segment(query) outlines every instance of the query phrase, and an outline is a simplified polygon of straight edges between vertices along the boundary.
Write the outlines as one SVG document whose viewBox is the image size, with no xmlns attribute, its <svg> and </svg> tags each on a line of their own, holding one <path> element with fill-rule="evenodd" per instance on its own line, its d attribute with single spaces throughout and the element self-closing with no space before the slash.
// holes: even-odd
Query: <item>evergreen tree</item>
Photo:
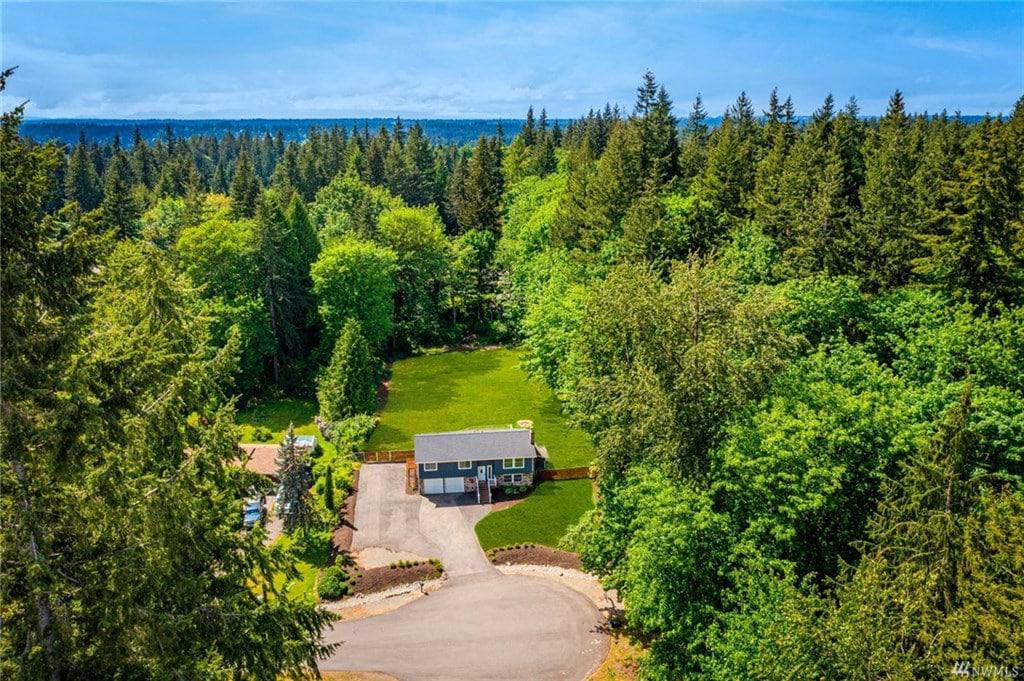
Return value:
<svg viewBox="0 0 1024 681">
<path fill-rule="evenodd" d="M 385 183 L 389 191 L 394 195 L 405 197 L 409 190 L 409 174 L 404 151 L 398 134 L 392 136 L 391 140 L 384 158 L 384 169 Z"/>
<path fill-rule="evenodd" d="M 43 216 L 41 209 L 59 158 L 55 146 L 30 144 L 18 136 L 21 108 L 4 114 L 0 131 L 0 195 L 19 199 L 0 202 L 3 239 L 0 248 L 3 386 L 0 435 L 4 564 L 0 579 L 4 611 L 0 675 L 27 678 L 202 678 L 304 676 L 314 672 L 318 659 L 334 647 L 321 644 L 321 630 L 334 618 L 277 590 L 272 576 L 294 569 L 289 558 L 265 546 L 261 535 L 237 532 L 241 498 L 254 480 L 238 467 L 233 415 L 220 389 L 231 375 L 238 338 L 219 349 L 208 346 L 207 318 L 195 314 L 196 296 L 157 247 L 127 240 L 110 250 L 97 225 L 73 206 L 56 216 Z M 111 575 L 118 575 L 122 588 L 111 589 Z M 2 91 L 9 71 L 0 75 Z"/>
<path fill-rule="evenodd" d="M 365 149 L 365 169 L 364 180 L 372 186 L 378 186 L 385 185 L 387 181 L 387 175 L 385 165 L 385 160 L 390 143 L 389 135 L 382 125 L 376 136 L 371 139 Z"/>
<path fill-rule="evenodd" d="M 653 74 L 648 70 L 644 76 L 644 81 L 638 90 L 633 116 L 638 129 L 638 158 L 643 181 L 652 183 L 660 187 L 676 175 L 678 158 L 677 121 L 672 114 L 672 102 L 664 88 L 657 85 Z"/>
<path fill-rule="evenodd" d="M 331 511 L 335 511 L 335 493 L 333 475 L 333 467 L 329 465 L 326 469 L 324 475 L 324 491 L 323 496 L 325 508 Z"/>
<path fill-rule="evenodd" d="M 308 286 L 303 283 L 309 272 L 308 266 L 303 270 L 304 250 L 290 230 L 287 218 L 275 193 L 269 190 L 260 197 L 257 209 L 254 248 L 257 255 L 257 279 L 263 303 L 275 340 L 275 348 L 271 368 L 274 381 L 278 386 L 284 386 L 287 377 L 284 371 L 292 371 L 297 368 L 289 360 L 298 357 L 304 351 L 299 331 L 311 314 L 312 304 Z"/>
<path fill-rule="evenodd" d="M 294 432 L 294 425 L 290 423 L 284 439 L 279 447 L 276 463 L 278 468 L 279 492 L 276 502 L 277 515 L 282 519 L 284 533 L 289 534 L 309 527 L 314 517 L 311 502 L 310 488 L 312 484 L 311 466 L 306 455 L 296 446 L 297 438 Z"/>
<path fill-rule="evenodd" d="M 317 391 L 321 418 L 329 422 L 336 422 L 358 414 L 374 413 L 376 406 L 376 374 L 369 346 L 361 331 L 359 322 L 350 317 L 344 325 L 333 350 L 329 364 L 319 377 Z"/>
<path fill-rule="evenodd" d="M 950 208 L 941 191 L 932 201 L 939 203 L 940 219 L 948 223 L 948 229 L 938 229 L 921 237 L 929 253 L 916 261 L 916 270 L 927 277 L 938 280 L 953 296 L 967 298 L 979 306 L 998 301 L 1013 303 L 1020 299 L 1021 287 L 1024 283 L 1024 248 L 1016 241 L 1013 219 L 1019 208 L 1019 192 L 1013 185 L 1013 162 L 1002 122 L 987 117 L 974 128 L 966 141 L 963 158 L 963 180 L 955 193 L 963 203 L 962 208 L 955 208 L 949 216 Z"/>
<path fill-rule="evenodd" d="M 301 260 L 297 263 L 300 268 L 308 272 L 308 267 L 315 261 L 320 249 L 320 244 L 314 227 L 310 219 L 306 205 L 297 194 L 293 194 L 288 205 L 287 218 L 290 231 L 293 237 L 299 244 L 301 251 Z"/>
<path fill-rule="evenodd" d="M 908 282 L 913 257 L 917 251 L 913 238 L 912 228 L 916 221 L 912 181 L 917 163 L 917 151 L 910 120 L 905 112 L 902 94 L 897 90 L 890 99 L 887 112 L 868 141 L 865 156 L 865 181 L 860 193 L 862 215 L 855 225 L 855 239 L 860 245 L 857 271 L 872 287 L 879 288 L 899 285 Z"/>
<path fill-rule="evenodd" d="M 685 126 L 680 152 L 679 161 L 680 174 L 684 187 L 688 188 L 693 181 L 703 173 L 706 160 L 709 131 L 706 121 L 707 115 L 703 105 L 701 96 L 698 92 Z"/>
<path fill-rule="evenodd" d="M 537 133 L 535 125 L 534 111 L 531 105 L 528 109 L 525 122 L 518 136 L 522 137 L 523 144 L 527 147 L 533 147 L 537 141 Z"/>
<path fill-rule="evenodd" d="M 639 138 L 641 131 L 639 126 L 627 122 L 613 125 L 606 149 L 598 161 L 587 198 L 589 199 L 586 210 L 586 229 L 579 234 L 579 246 L 585 250 L 596 252 L 606 240 L 617 235 L 621 221 L 632 202 L 639 196 L 644 186 L 644 176 L 642 142 Z"/>
<path fill-rule="evenodd" d="M 119 238 L 127 238 L 135 236 L 138 226 L 139 211 L 132 193 L 132 179 L 129 163 L 124 153 L 118 149 L 112 156 L 105 173 L 101 206 L 104 224 L 109 228 L 115 230 Z"/>
<path fill-rule="evenodd" d="M 88 150 L 83 131 L 77 144 L 69 157 L 65 178 L 64 194 L 67 201 L 76 201 L 84 211 L 90 211 L 98 207 L 102 200 L 103 196 L 100 179 L 95 165 Z"/>
<path fill-rule="evenodd" d="M 783 177 L 788 157 L 796 138 L 796 132 L 791 121 L 786 120 L 784 106 L 779 100 L 777 89 L 773 89 L 769 99 L 769 107 L 765 114 L 765 136 L 767 144 L 767 152 L 757 165 L 754 193 L 752 197 L 752 210 L 759 224 L 770 234 L 778 234 L 790 226 L 794 217 L 787 209 L 789 205 L 785 202 Z"/>
<path fill-rule="evenodd" d="M 588 218 L 588 207 L 592 202 L 595 165 L 592 158 L 590 145 L 582 143 L 570 150 L 567 165 L 566 190 L 561 194 L 551 226 L 551 241 L 556 247 L 571 248 L 578 246 L 581 242 L 581 235 L 587 230 Z"/>
<path fill-rule="evenodd" d="M 957 662 L 996 668 L 1024 653 L 1024 623 L 1017 613 L 1024 604 L 1024 582 L 1016 576 L 1024 565 L 1024 525 L 1021 521 L 1024 505 L 1012 491 L 994 491 L 978 471 L 977 436 L 970 428 L 971 401 L 968 389 L 948 412 L 931 443 L 904 465 L 901 477 L 889 485 L 871 526 L 860 564 L 843 578 L 838 591 L 839 605 L 825 622 L 825 634 L 834 640 L 834 676 L 845 678 L 945 678 Z"/>
<path fill-rule="evenodd" d="M 500 218 L 500 204 L 502 191 L 500 151 L 495 147 L 501 143 L 490 140 L 481 134 L 466 167 L 464 183 L 454 205 L 460 231 L 479 230 L 498 231 Z"/>
<path fill-rule="evenodd" d="M 232 203 L 232 213 L 237 217 L 253 217 L 256 213 L 257 205 L 262 188 L 253 166 L 251 158 L 247 151 L 243 151 L 238 160 L 230 188 L 230 195 Z"/>
<path fill-rule="evenodd" d="M 144 139 L 137 124 L 133 131 L 133 143 L 131 153 L 131 168 L 135 183 L 142 185 L 148 189 L 153 188 L 156 178 L 155 164 L 151 150 Z"/>
<path fill-rule="evenodd" d="M 416 206 L 425 205 L 431 202 L 433 198 L 431 182 L 431 177 L 434 167 L 434 156 L 429 141 L 425 138 L 421 125 L 417 121 L 410 127 L 404 147 L 406 179 L 401 196 L 407 204 Z"/>
</svg>

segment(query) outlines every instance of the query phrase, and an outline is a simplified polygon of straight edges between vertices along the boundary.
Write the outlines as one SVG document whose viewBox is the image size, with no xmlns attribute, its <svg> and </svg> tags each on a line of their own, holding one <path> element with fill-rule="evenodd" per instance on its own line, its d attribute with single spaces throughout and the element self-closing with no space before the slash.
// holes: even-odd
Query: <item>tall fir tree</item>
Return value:
<svg viewBox="0 0 1024 681">
<path fill-rule="evenodd" d="M 679 157 L 680 178 L 684 188 L 688 188 L 703 172 L 706 161 L 709 128 L 706 121 L 707 117 L 701 95 L 697 93 L 692 108 L 684 128 Z"/>
<path fill-rule="evenodd" d="M 308 528 L 314 519 L 310 491 L 312 480 L 311 466 L 307 456 L 297 445 L 297 438 L 294 431 L 294 424 L 290 423 L 283 441 L 279 447 L 276 463 L 278 468 L 279 491 L 275 506 L 278 516 L 282 519 L 284 533 L 289 534 Z"/>
<path fill-rule="evenodd" d="M 329 422 L 336 422 L 355 415 L 371 413 L 376 410 L 376 375 L 371 351 L 363 335 L 358 320 L 349 318 L 344 325 L 333 350 L 329 364 L 322 372 L 317 384 L 317 395 L 320 407 L 320 417 Z"/>
<path fill-rule="evenodd" d="M 871 288 L 898 286 L 909 281 L 912 261 L 918 250 L 913 234 L 913 225 L 917 223 L 912 182 L 918 161 L 917 146 L 910 119 L 906 113 L 902 93 L 897 90 L 890 99 L 888 109 L 867 141 L 865 156 L 865 181 L 860 193 L 862 214 L 855 224 L 855 239 L 860 245 L 857 271 Z"/>
<path fill-rule="evenodd" d="M 76 201 L 84 211 L 90 211 L 98 207 L 103 197 L 100 178 L 86 143 L 84 133 L 82 133 L 78 143 L 73 150 L 69 158 L 65 175 L 65 182 L 64 193 L 67 201 Z"/>
<path fill-rule="evenodd" d="M 232 213 L 237 217 L 252 217 L 256 214 L 257 206 L 262 188 L 260 181 L 256 174 L 248 151 L 244 151 L 239 156 L 230 188 L 230 194 L 232 205 Z"/>
<path fill-rule="evenodd" d="M 136 235 L 138 227 L 139 210 L 132 192 L 132 175 L 127 156 L 118 148 L 113 154 L 107 166 L 103 184 L 103 197 L 100 207 L 102 211 L 104 224 L 109 228 L 115 230 L 119 238 L 129 238 Z"/>
<path fill-rule="evenodd" d="M 948 215 L 950 208 L 941 188 L 931 200 L 949 227 L 933 225 L 932 231 L 920 236 L 928 252 L 916 262 L 916 272 L 937 281 L 953 296 L 984 306 L 995 302 L 1014 303 L 1019 301 L 1024 280 L 1024 253 L 1013 220 L 1018 208 L 1019 193 L 1013 183 L 1013 162 L 1002 121 L 987 118 L 973 128 L 964 146 L 964 155 L 961 160 L 963 178 L 956 192 L 963 204 Z"/>
</svg>

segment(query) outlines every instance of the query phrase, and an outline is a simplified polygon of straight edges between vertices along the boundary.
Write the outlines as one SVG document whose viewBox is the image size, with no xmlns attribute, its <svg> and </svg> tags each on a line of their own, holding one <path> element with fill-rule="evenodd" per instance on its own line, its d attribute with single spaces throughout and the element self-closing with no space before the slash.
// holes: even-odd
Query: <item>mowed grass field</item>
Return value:
<svg viewBox="0 0 1024 681">
<path fill-rule="evenodd" d="M 585 433 L 567 425 L 559 401 L 551 390 L 539 380 L 530 379 L 520 366 L 521 351 L 513 349 L 490 349 L 461 352 L 440 352 L 399 360 L 393 364 L 388 399 L 378 425 L 367 444 L 367 449 L 373 451 L 413 449 L 413 434 L 466 429 L 476 427 L 506 427 L 523 418 L 534 421 L 535 441 L 548 449 L 552 467 L 565 468 L 590 465 L 594 451 Z"/>
<path fill-rule="evenodd" d="M 314 435 L 326 455 L 334 456 L 335 446 L 321 436 L 315 420 L 318 409 L 316 402 L 310 399 L 282 398 L 259 402 L 252 406 L 236 413 L 236 422 L 241 431 L 240 443 L 258 443 L 253 431 L 258 427 L 264 427 L 272 431 L 272 437 L 265 444 L 278 444 L 282 442 L 289 424 L 293 424 L 296 435 Z"/>
<path fill-rule="evenodd" d="M 491 513 L 478 522 L 475 528 L 481 547 L 485 550 L 520 543 L 535 543 L 555 547 L 568 528 L 577 522 L 582 514 L 594 507 L 592 482 L 589 478 L 579 480 L 541 482 L 524 501 L 503 510 Z"/>
</svg>

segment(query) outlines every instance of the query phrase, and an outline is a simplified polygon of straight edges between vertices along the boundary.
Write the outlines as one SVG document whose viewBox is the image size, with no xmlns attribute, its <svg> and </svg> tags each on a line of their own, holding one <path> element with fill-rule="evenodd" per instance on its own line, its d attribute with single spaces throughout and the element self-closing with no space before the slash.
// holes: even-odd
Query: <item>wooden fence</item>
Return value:
<svg viewBox="0 0 1024 681">
<path fill-rule="evenodd" d="M 413 459 L 414 455 L 414 450 L 394 450 L 392 451 L 360 452 L 360 458 L 365 463 L 382 463 L 405 462 Z"/>
<path fill-rule="evenodd" d="M 590 467 L 575 467 L 577 468 L 554 469 L 543 469 L 537 472 L 538 480 L 567 480 L 582 479 L 591 477 L 591 471 Z"/>
</svg>

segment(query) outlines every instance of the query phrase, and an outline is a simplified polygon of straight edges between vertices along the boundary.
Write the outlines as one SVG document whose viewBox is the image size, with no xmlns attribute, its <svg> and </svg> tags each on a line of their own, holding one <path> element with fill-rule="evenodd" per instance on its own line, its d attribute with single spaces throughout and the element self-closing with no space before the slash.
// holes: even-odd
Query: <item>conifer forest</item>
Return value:
<svg viewBox="0 0 1024 681">
<path fill-rule="evenodd" d="M 827 95 L 804 117 L 780 88 L 758 108 L 744 92 L 724 111 L 709 111 L 694 93 L 670 92 L 650 72 L 639 74 L 635 100 L 556 120 L 532 107 L 514 136 L 498 128 L 464 145 L 428 137 L 419 122 L 396 117 L 390 125 L 311 128 L 301 141 L 270 133 L 143 137 L 40 143 L 22 135 L 23 107 L 7 99 L 0 134 L 2 217 L 2 571 L 0 575 L 0 677 L 15 679 L 300 679 L 337 647 L 320 639 L 336 615 L 282 591 L 273 576 L 295 570 L 290 553 L 238 528 L 239 501 L 259 482 L 238 463 L 236 411 L 271 397 L 316 400 L 323 433 L 342 456 L 362 449 L 391 362 L 432 348 L 500 345 L 523 348 L 525 370 L 556 393 L 567 419 L 593 442 L 594 505 L 559 541 L 625 603 L 621 624 L 642 651 L 637 674 L 644 679 L 943 679 L 958 664 L 1024 674 L 1024 97 L 985 117 L 910 111 L 898 90 L 881 116 L 862 115 L 857 102 Z M 319 517 L 336 513 L 346 480 L 339 464 L 295 476 L 293 509 Z"/>
</svg>

